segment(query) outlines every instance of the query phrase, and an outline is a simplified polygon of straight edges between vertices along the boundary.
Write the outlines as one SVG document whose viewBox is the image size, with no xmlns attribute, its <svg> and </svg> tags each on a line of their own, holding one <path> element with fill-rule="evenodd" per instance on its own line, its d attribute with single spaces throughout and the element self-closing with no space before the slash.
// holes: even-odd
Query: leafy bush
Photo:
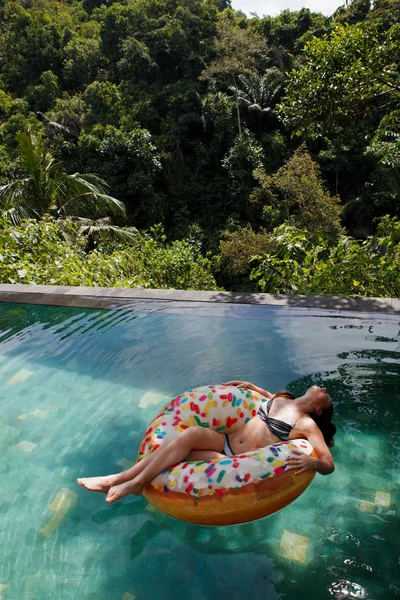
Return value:
<svg viewBox="0 0 400 600">
<path fill-rule="evenodd" d="M 273 293 L 295 294 L 328 294 L 354 296 L 399 297 L 400 293 L 399 273 L 400 269 L 400 223 L 398 219 L 387 216 L 379 222 L 376 234 L 361 242 L 346 236 L 339 237 L 337 245 L 331 246 L 326 239 L 318 235 L 313 236 L 307 231 L 283 224 L 274 230 L 271 240 L 274 246 L 274 251 L 259 258 L 261 262 L 252 270 L 251 277 L 262 291 Z"/>
<path fill-rule="evenodd" d="M 270 235 L 264 231 L 256 232 L 249 226 L 240 228 L 235 231 L 224 231 L 221 238 L 219 250 L 218 265 L 219 277 L 223 286 L 234 291 L 255 291 L 255 284 L 250 281 L 249 276 L 253 267 L 251 262 L 253 257 L 257 255 L 262 255 L 271 250 L 271 246 Z"/>
<path fill-rule="evenodd" d="M 93 251 L 86 253 L 84 249 L 86 241 L 82 238 L 74 236 L 77 241 L 69 245 L 61 238 L 59 229 L 53 222 L 25 220 L 20 227 L 11 226 L 5 218 L 0 218 L 0 282 L 5 283 L 14 283 L 60 285 L 75 285 L 113 287 L 141 287 L 192 289 L 218 289 L 211 271 L 210 259 L 201 255 L 199 247 L 188 239 L 167 244 L 165 236 L 160 228 L 153 229 L 153 236 L 145 233 L 138 234 L 137 239 L 123 246 L 104 237 Z M 70 228 L 75 227 L 71 221 Z"/>
</svg>

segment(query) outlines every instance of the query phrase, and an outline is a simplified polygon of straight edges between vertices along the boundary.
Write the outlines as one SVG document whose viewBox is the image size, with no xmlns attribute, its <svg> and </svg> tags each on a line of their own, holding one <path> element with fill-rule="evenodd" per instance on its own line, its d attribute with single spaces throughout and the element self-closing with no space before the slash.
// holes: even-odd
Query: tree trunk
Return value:
<svg viewBox="0 0 400 600">
<path fill-rule="evenodd" d="M 239 133 L 239 137 L 241 137 L 241 127 L 240 114 L 238 98 L 238 89 L 237 87 L 235 75 L 233 73 L 233 78 L 235 90 L 235 96 L 237 112 L 238 124 Z"/>
</svg>

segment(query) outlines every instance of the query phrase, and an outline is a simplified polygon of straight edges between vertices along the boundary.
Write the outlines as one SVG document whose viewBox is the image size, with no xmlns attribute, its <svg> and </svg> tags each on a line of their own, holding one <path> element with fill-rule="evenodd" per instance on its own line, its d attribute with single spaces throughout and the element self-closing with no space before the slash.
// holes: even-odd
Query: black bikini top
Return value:
<svg viewBox="0 0 400 600">
<path fill-rule="evenodd" d="M 259 409 L 257 415 L 265 422 L 271 433 L 283 441 L 287 441 L 289 439 L 289 435 L 296 423 L 292 421 L 288 422 L 281 420 L 276 419 L 268 416 L 272 404 L 272 400 L 270 398 L 267 402 L 262 404 Z"/>
</svg>

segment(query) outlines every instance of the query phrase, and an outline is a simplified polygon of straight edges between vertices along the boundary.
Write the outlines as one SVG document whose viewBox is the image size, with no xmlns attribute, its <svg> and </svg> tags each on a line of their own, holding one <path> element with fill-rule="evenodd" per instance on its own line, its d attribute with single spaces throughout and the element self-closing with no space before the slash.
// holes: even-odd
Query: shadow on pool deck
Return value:
<svg viewBox="0 0 400 600">
<path fill-rule="evenodd" d="M 385 312 L 396 312 L 400 311 L 400 302 L 398 299 L 384 298 L 354 298 L 343 296 L 332 296 L 328 295 L 320 296 L 298 295 L 267 294 L 231 292 L 213 292 L 211 301 L 218 302 L 227 302 L 247 304 L 269 304 L 277 306 L 289 307 L 342 310 L 350 310 L 364 312 L 376 311 Z"/>
<path fill-rule="evenodd" d="M 313 309 L 323 309 L 343 311 L 378 312 L 400 313 L 400 299 L 392 298 L 356 298 L 326 295 L 322 296 L 290 295 L 259 293 L 174 290 L 150 289 L 106 288 L 8 284 L 0 284 L 0 302 L 7 302 L 45 304 L 83 307 L 106 308 L 110 306 L 114 306 L 122 301 L 141 300 L 204 302 L 264 305 Z"/>
</svg>

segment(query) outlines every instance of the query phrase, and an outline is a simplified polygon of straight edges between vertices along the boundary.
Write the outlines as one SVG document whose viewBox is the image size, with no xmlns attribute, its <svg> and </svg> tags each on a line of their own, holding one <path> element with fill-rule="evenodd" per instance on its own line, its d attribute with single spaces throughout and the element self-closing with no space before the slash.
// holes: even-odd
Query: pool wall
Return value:
<svg viewBox="0 0 400 600">
<path fill-rule="evenodd" d="M 322 296 L 290 295 L 259 293 L 219 292 L 157 289 L 85 287 L 12 284 L 0 284 L 0 302 L 8 302 L 67 306 L 105 308 L 113 305 L 116 301 L 136 299 L 143 300 L 181 301 L 192 302 L 210 302 L 242 304 L 268 305 L 286 307 L 296 307 L 308 309 L 328 309 L 338 311 L 346 311 L 400 313 L 400 299 L 394 298 L 356 298 L 326 295 Z"/>
</svg>

